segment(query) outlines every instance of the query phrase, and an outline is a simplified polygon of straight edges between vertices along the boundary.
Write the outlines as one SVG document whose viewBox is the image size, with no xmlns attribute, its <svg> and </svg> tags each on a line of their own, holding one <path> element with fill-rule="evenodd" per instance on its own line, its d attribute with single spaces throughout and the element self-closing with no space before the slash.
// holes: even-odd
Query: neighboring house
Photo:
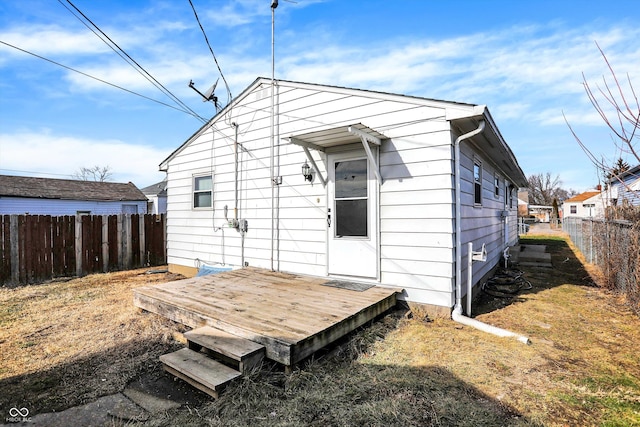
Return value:
<svg viewBox="0 0 640 427">
<path fill-rule="evenodd" d="M 476 252 L 486 245 L 486 262 L 474 262 L 472 283 L 476 283 L 498 263 L 504 250 L 517 242 L 517 189 L 528 183 L 510 148 L 504 140 L 486 106 L 314 84 L 277 80 L 272 97 L 272 80 L 259 78 L 162 162 L 159 168 L 168 175 L 168 257 L 170 270 L 193 276 L 201 264 L 249 265 L 279 271 L 366 282 L 405 289 L 401 298 L 433 306 L 439 310 L 450 309 L 458 298 L 456 278 L 466 284 L 468 241 Z M 457 139 L 461 155 L 455 157 Z"/>
<path fill-rule="evenodd" d="M 529 216 L 529 195 L 527 190 L 519 190 L 517 194 L 518 202 L 518 211 L 517 213 L 519 217 L 525 218 Z"/>
<path fill-rule="evenodd" d="M 582 193 L 565 200 L 564 201 L 562 206 L 563 218 L 578 217 L 587 218 L 591 217 L 596 218 L 603 218 L 607 204 L 606 194 L 599 191 L 594 190 Z"/>
<path fill-rule="evenodd" d="M 640 206 L 640 165 L 639 165 L 622 173 L 617 177 L 610 179 L 606 190 L 611 206 L 623 206 L 627 205 L 636 206 Z"/>
<path fill-rule="evenodd" d="M 534 217 L 540 222 L 546 223 L 550 222 L 551 217 L 553 212 L 553 206 L 535 205 L 529 205 L 529 215 Z"/>
<path fill-rule="evenodd" d="M 83 214 L 97 215 L 118 214 L 146 214 L 147 199 L 133 183 L 121 183 L 86 181 L 15 176 L 0 175 L 0 214 L 16 214 L 49 215 L 55 216 Z"/>
<path fill-rule="evenodd" d="M 147 213 L 152 214 L 164 214 L 167 210 L 167 180 L 165 179 L 155 184 L 142 188 L 141 191 L 148 199 L 147 206 Z"/>
</svg>

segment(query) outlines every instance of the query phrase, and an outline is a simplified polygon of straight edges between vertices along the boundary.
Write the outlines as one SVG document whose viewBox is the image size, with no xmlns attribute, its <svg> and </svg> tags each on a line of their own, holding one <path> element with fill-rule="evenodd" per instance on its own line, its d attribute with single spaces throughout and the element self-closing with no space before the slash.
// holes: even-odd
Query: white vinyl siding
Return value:
<svg viewBox="0 0 640 427">
<path fill-rule="evenodd" d="M 500 182 L 501 173 L 491 161 L 469 143 L 464 140 L 461 146 L 461 199 L 462 227 L 461 240 L 463 245 L 462 252 L 462 276 L 466 282 L 467 272 L 467 242 L 473 242 L 473 248 L 478 252 L 484 243 L 488 253 L 487 262 L 473 262 L 473 279 L 475 284 L 498 263 L 505 247 L 505 238 L 508 237 L 508 245 L 514 245 L 517 241 L 517 209 L 509 208 L 509 201 L 504 199 L 507 192 L 498 191 L 498 197 L 495 196 L 496 180 Z M 483 177 L 481 182 L 483 206 L 478 210 L 475 198 L 475 183 L 473 167 L 480 163 Z M 508 220 L 505 228 L 505 219 L 501 213 L 507 210 Z"/>
</svg>

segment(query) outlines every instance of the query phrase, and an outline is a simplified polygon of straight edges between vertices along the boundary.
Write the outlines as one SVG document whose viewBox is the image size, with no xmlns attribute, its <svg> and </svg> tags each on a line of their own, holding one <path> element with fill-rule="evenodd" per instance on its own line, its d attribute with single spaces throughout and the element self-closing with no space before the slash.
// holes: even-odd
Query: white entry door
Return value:
<svg viewBox="0 0 640 427">
<path fill-rule="evenodd" d="M 364 152 L 348 152 L 328 155 L 329 170 L 328 205 L 328 274 L 335 275 L 374 278 L 378 277 L 378 200 L 378 183 Z"/>
</svg>

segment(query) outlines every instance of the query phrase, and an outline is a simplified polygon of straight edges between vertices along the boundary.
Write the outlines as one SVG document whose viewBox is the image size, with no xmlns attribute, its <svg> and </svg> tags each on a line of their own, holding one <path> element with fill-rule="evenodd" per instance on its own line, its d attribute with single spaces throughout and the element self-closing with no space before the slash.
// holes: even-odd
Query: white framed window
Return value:
<svg viewBox="0 0 640 427">
<path fill-rule="evenodd" d="M 500 179 L 499 175 L 495 174 L 494 177 L 494 194 L 495 198 L 499 198 L 500 192 Z"/>
<path fill-rule="evenodd" d="M 514 203 L 513 205 L 514 197 L 514 188 L 511 184 L 510 186 L 505 180 L 505 194 L 508 194 L 509 200 L 509 208 L 512 209 L 513 209 Z"/>
<path fill-rule="evenodd" d="M 575 205 L 570 205 L 570 213 L 573 214 L 577 214 L 577 206 Z"/>
<path fill-rule="evenodd" d="M 212 208 L 213 206 L 213 179 L 212 175 L 201 175 L 193 177 L 193 209 Z"/>
<path fill-rule="evenodd" d="M 474 177 L 474 205 L 478 206 L 482 206 L 482 163 L 478 160 L 474 159 L 473 173 Z"/>
</svg>

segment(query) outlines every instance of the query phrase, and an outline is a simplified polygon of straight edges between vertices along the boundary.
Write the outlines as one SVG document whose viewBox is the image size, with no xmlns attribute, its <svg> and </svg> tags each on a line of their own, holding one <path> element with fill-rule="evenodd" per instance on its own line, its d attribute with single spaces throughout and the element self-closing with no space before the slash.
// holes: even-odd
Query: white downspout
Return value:
<svg viewBox="0 0 640 427">
<path fill-rule="evenodd" d="M 462 279 L 461 275 L 462 265 L 461 221 L 461 199 L 460 176 L 460 143 L 464 140 L 468 139 L 482 132 L 485 127 L 485 120 L 480 120 L 478 127 L 474 130 L 460 136 L 455 140 L 454 145 L 455 177 L 455 254 L 456 258 L 455 262 L 456 270 L 455 278 L 456 290 L 456 303 L 453 312 L 462 313 Z"/>
<path fill-rule="evenodd" d="M 480 120 L 478 127 L 474 130 L 460 136 L 454 141 L 455 171 L 455 236 L 456 272 L 455 276 L 456 288 L 456 303 L 451 315 L 453 320 L 459 323 L 502 337 L 513 337 L 526 344 L 530 343 L 528 338 L 507 330 L 492 326 L 466 316 L 462 315 L 462 279 L 461 275 L 462 267 L 461 218 L 461 195 L 460 172 L 460 143 L 464 140 L 468 139 L 482 132 L 485 127 L 485 120 Z M 467 255 L 472 258 L 472 252 Z M 471 298 L 470 294 L 467 298 Z"/>
</svg>

